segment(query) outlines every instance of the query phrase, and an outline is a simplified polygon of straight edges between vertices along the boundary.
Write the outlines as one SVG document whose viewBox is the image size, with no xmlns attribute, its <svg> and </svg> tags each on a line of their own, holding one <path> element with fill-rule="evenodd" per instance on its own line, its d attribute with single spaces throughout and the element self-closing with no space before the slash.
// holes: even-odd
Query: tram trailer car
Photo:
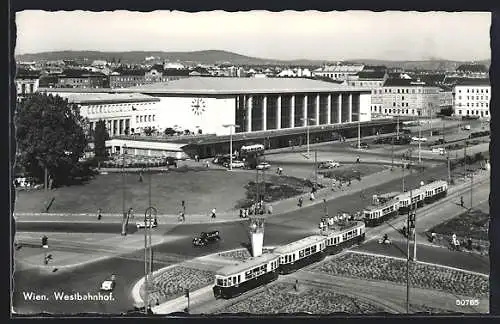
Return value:
<svg viewBox="0 0 500 324">
<path fill-rule="evenodd" d="M 313 235 L 277 248 L 273 252 L 273 254 L 279 255 L 279 274 L 289 274 L 303 267 L 318 261 L 323 260 L 326 256 L 325 249 L 326 251 L 326 238 L 321 235 Z"/>
<path fill-rule="evenodd" d="M 399 215 L 406 214 L 411 208 L 411 210 L 422 207 L 424 204 L 424 195 L 423 191 L 419 189 L 412 190 L 398 195 L 396 199 L 399 201 Z M 411 199 L 411 204 L 410 202 Z"/>
<path fill-rule="evenodd" d="M 438 180 L 428 184 L 421 187 L 420 188 L 424 193 L 425 196 L 424 201 L 428 204 L 436 201 L 443 198 L 447 196 L 448 185 L 447 181 L 442 180 Z"/>
<path fill-rule="evenodd" d="M 326 248 L 325 252 L 330 255 L 336 254 L 340 252 L 344 249 L 350 247 L 354 245 L 359 244 L 365 240 L 365 223 L 359 221 L 353 222 L 350 225 L 343 228 L 328 229 L 321 232 L 326 238 Z"/>
<path fill-rule="evenodd" d="M 245 261 L 239 264 L 228 266 L 218 270 L 215 275 L 215 284 L 213 288 L 213 292 L 216 299 L 220 298 L 229 299 L 240 295 L 248 291 L 264 285 L 277 279 L 278 278 L 279 260 L 279 255 L 272 253 L 268 253 Z"/>
<path fill-rule="evenodd" d="M 367 227 L 373 227 L 377 226 L 383 222 L 397 215 L 399 208 L 399 202 L 397 198 L 396 198 L 379 205 L 371 205 L 367 207 L 363 210 L 364 220 Z"/>
</svg>

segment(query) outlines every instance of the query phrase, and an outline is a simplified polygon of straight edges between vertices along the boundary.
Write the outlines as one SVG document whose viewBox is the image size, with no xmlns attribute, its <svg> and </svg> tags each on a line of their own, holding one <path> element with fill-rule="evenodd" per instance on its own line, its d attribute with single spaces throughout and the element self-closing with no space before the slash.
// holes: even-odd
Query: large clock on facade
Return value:
<svg viewBox="0 0 500 324">
<path fill-rule="evenodd" d="M 205 101 L 203 99 L 199 98 L 194 98 L 191 104 L 191 107 L 194 114 L 199 116 L 200 115 L 205 111 L 206 105 Z"/>
</svg>

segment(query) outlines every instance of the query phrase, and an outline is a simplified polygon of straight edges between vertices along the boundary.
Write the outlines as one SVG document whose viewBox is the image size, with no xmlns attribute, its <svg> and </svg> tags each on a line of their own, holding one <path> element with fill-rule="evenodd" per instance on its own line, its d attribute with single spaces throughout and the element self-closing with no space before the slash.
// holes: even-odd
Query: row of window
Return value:
<svg viewBox="0 0 500 324">
<path fill-rule="evenodd" d="M 433 93 L 437 93 L 437 91 L 432 89 L 411 89 L 411 91 L 410 93 L 410 89 L 399 89 L 385 88 L 384 91 L 384 93 L 393 93 L 392 89 L 393 91 L 394 89 L 394 93 L 402 94 L 407 93 L 407 94 L 412 93 L 412 94 L 419 93 L 426 93 L 428 94 Z M 379 90 L 379 93 L 382 93 L 382 90 Z"/>
<path fill-rule="evenodd" d="M 114 77 L 112 81 L 133 81 L 142 80 L 146 77 L 142 76 L 133 77 L 127 76 L 129 77 Z"/>
<path fill-rule="evenodd" d="M 155 120 L 155 115 L 144 115 L 142 116 L 136 116 L 136 123 L 149 122 L 154 122 Z"/>
<path fill-rule="evenodd" d="M 476 107 L 489 107 L 489 103 L 476 103 Z M 469 107 L 474 107 L 474 103 L 469 103 L 467 102 L 466 106 Z M 462 107 L 462 103 L 460 101 L 458 104 L 459 107 Z"/>
<path fill-rule="evenodd" d="M 353 229 L 355 230 L 352 230 L 348 232 L 343 234 L 342 237 L 343 241 L 346 241 L 356 236 L 357 236 L 357 229 Z"/>
<path fill-rule="evenodd" d="M 401 107 L 406 107 L 404 106 L 408 107 L 409 103 L 407 102 L 405 103 L 401 103 Z M 396 102 L 393 102 L 393 107 L 396 107 Z M 399 107 L 399 104 L 398 105 Z"/>
<path fill-rule="evenodd" d="M 466 115 L 477 115 L 481 114 L 481 116 L 488 116 L 489 112 L 486 110 L 487 111 L 471 110 L 466 110 Z M 458 114 L 461 115 L 462 115 L 462 110 L 458 110 Z"/>
<path fill-rule="evenodd" d="M 130 111 L 130 109 L 125 107 L 127 107 L 131 106 L 131 109 L 134 109 L 134 106 L 140 105 L 151 104 L 153 103 L 146 103 L 134 104 L 128 103 L 124 103 L 122 104 L 98 105 L 96 106 L 88 106 L 88 113 L 91 114 L 98 113 L 102 113 L 119 112 Z"/>
<path fill-rule="evenodd" d="M 300 251 L 299 252 L 299 258 L 307 257 L 308 256 L 312 254 L 316 253 L 317 249 L 316 245 L 309 247 L 304 249 Z"/>
<path fill-rule="evenodd" d="M 476 89 L 473 88 L 471 89 L 468 88 L 466 89 L 467 93 L 487 93 L 489 92 L 489 89 L 485 88 L 487 89 Z M 463 91 L 460 89 L 458 89 L 458 92 L 460 93 Z M 484 90 L 484 92 L 482 91 Z"/>
<path fill-rule="evenodd" d="M 387 109 L 388 108 L 384 109 L 384 111 L 385 114 L 389 113 L 390 114 L 408 114 L 410 113 L 410 109 Z M 377 113 L 382 113 L 382 106 L 376 107 L 377 106 L 373 107 L 372 108 L 372 112 Z M 411 109 L 411 114 L 414 115 L 415 115 L 415 109 Z M 420 114 L 420 111 L 418 111 L 418 114 Z"/>
<path fill-rule="evenodd" d="M 474 100 L 474 96 L 466 96 L 467 100 Z M 483 100 L 483 96 L 475 96 L 476 100 Z M 489 100 L 489 97 L 488 96 L 484 96 L 484 100 Z M 462 96 L 458 96 L 458 99 L 461 100 L 462 98 Z"/>
</svg>

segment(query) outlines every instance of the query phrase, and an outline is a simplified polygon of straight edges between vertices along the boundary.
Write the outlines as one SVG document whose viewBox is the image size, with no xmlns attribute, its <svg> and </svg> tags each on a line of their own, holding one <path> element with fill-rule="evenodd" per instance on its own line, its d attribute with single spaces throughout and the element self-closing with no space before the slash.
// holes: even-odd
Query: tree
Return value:
<svg viewBox="0 0 500 324">
<path fill-rule="evenodd" d="M 17 147 L 21 157 L 18 161 L 32 176 L 42 182 L 46 171 L 56 184 L 68 183 L 87 145 L 87 139 L 85 131 L 88 127 L 87 121 L 80 116 L 77 106 L 68 103 L 66 99 L 56 96 L 41 94 L 36 94 L 18 103 L 16 115 L 16 127 Z"/>
<path fill-rule="evenodd" d="M 107 154 L 105 144 L 106 140 L 110 138 L 105 125 L 105 121 L 103 120 L 99 120 L 96 124 L 94 132 L 94 150 L 95 156 L 98 161 L 102 161 L 107 159 Z"/>
<path fill-rule="evenodd" d="M 149 127 L 145 127 L 144 130 L 143 130 L 146 136 L 151 136 L 154 132 L 155 134 L 156 129 L 155 131 L 155 127 L 153 127 L 147 126 Z"/>
<path fill-rule="evenodd" d="M 168 127 L 170 128 L 166 128 L 164 132 L 165 135 L 168 136 L 172 136 L 177 133 L 176 132 L 173 128 Z"/>
</svg>

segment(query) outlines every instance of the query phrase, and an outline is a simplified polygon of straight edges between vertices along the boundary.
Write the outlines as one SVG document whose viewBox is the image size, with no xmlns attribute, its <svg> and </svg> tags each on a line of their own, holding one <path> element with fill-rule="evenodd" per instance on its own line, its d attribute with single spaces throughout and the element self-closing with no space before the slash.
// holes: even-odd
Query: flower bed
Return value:
<svg viewBox="0 0 500 324">
<path fill-rule="evenodd" d="M 372 280 L 389 281 L 401 284 L 406 284 L 406 261 L 393 259 L 382 257 L 377 257 L 353 253 L 349 253 L 332 260 L 325 262 L 314 267 L 314 271 L 318 271 L 340 276 L 345 276 Z M 440 290 L 456 294 L 473 297 L 483 297 L 489 295 L 489 283 L 488 278 L 460 271 L 434 266 L 410 263 L 410 282 L 413 287 Z"/>
<path fill-rule="evenodd" d="M 180 266 L 175 266 L 165 270 L 161 273 L 155 274 L 152 281 L 152 285 L 149 290 L 151 299 L 154 305 L 156 302 L 161 303 L 171 299 L 174 299 L 184 294 L 184 289 L 188 288 L 192 291 L 202 288 L 212 283 L 214 279 L 214 273 L 209 271 L 201 270 Z M 144 284 L 140 291 L 141 297 L 144 298 Z"/>
<path fill-rule="evenodd" d="M 226 258 L 234 259 L 239 261 L 243 261 L 248 259 L 252 257 L 251 256 L 250 252 L 246 249 L 240 249 L 242 250 L 238 250 L 225 252 L 218 253 L 218 257 L 219 256 Z M 263 254 L 266 253 L 271 253 L 274 249 L 264 248 L 263 249 Z"/>
<path fill-rule="evenodd" d="M 294 313 L 307 312 L 315 314 L 329 314 L 337 312 L 356 313 L 366 313 L 385 312 L 381 308 L 362 302 L 354 298 L 332 292 L 328 290 L 312 288 L 298 294 L 293 293 L 293 284 L 278 283 L 269 287 L 263 291 L 242 300 L 218 311 L 218 313 L 244 313 L 263 314 Z"/>
</svg>

